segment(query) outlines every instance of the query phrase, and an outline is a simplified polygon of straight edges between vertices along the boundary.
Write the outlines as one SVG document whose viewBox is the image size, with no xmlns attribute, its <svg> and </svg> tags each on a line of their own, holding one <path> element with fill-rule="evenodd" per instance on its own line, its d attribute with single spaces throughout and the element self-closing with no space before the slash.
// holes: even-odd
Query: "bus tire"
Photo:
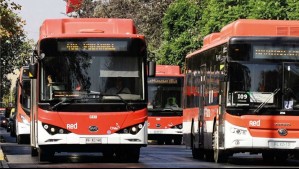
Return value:
<svg viewBox="0 0 299 169">
<path fill-rule="evenodd" d="M 213 147 L 214 161 L 216 163 L 226 163 L 228 160 L 228 155 L 225 150 L 220 150 L 219 147 L 219 138 L 218 140 L 219 133 L 218 129 L 215 125 L 214 127 L 215 131 L 213 132 L 212 147 Z"/>
<path fill-rule="evenodd" d="M 158 145 L 164 145 L 165 140 L 163 139 L 165 138 L 159 138 L 157 139 Z"/>
<path fill-rule="evenodd" d="M 33 147 L 31 147 L 31 156 L 33 157 L 37 157 L 38 155 L 38 153 L 37 148 Z"/>
<path fill-rule="evenodd" d="M 136 148 L 131 147 L 129 148 L 122 148 L 116 151 L 116 158 L 118 162 L 125 163 L 137 163 L 139 162 L 140 154 L 140 147 Z"/>
<path fill-rule="evenodd" d="M 115 155 L 114 150 L 111 150 L 109 151 L 106 150 L 102 152 L 103 156 L 104 159 L 109 161 L 113 161 L 115 159 Z"/>
<path fill-rule="evenodd" d="M 16 138 L 18 144 L 24 144 L 25 143 L 24 138 L 24 137 L 20 135 L 19 134 Z"/>
<path fill-rule="evenodd" d="M 45 149 L 40 147 L 38 153 L 39 160 L 40 162 L 47 161 L 52 161 L 54 156 L 54 152 L 50 151 L 51 150 Z"/>
<path fill-rule="evenodd" d="M 174 144 L 177 145 L 181 145 L 182 143 L 182 137 L 178 137 L 180 138 L 175 138 L 174 140 Z"/>
<path fill-rule="evenodd" d="M 275 154 L 272 152 L 273 153 L 269 152 L 264 152 L 262 153 L 263 161 L 267 163 L 272 163 L 275 159 Z"/>
<path fill-rule="evenodd" d="M 166 136 L 165 141 L 165 145 L 171 145 L 172 143 L 172 138 L 171 137 L 167 138 Z"/>
<path fill-rule="evenodd" d="M 192 120 L 191 133 L 191 143 L 192 155 L 194 159 L 203 159 L 204 157 L 203 149 L 197 148 L 196 149 L 195 142 L 195 137 L 194 128 L 193 124 L 194 124 Z"/>
<path fill-rule="evenodd" d="M 129 156 L 127 161 L 131 163 L 138 163 L 139 162 L 140 154 L 140 148 L 137 148 L 133 149 L 129 154 L 128 152 L 128 156 Z"/>
</svg>

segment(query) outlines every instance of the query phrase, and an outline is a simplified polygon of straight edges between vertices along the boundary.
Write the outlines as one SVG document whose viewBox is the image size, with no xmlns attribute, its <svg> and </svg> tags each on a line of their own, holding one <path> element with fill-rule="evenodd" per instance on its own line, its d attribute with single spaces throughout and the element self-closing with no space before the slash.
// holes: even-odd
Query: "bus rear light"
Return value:
<svg viewBox="0 0 299 169">
<path fill-rule="evenodd" d="M 133 126 L 128 127 L 117 132 L 119 134 L 131 134 L 136 135 L 144 126 L 143 122 L 142 124 L 138 124 Z"/>
<path fill-rule="evenodd" d="M 71 132 L 65 129 L 55 126 L 47 124 L 45 124 L 43 123 L 42 125 L 45 130 L 51 135 L 60 134 L 67 134 L 71 133 Z"/>
</svg>

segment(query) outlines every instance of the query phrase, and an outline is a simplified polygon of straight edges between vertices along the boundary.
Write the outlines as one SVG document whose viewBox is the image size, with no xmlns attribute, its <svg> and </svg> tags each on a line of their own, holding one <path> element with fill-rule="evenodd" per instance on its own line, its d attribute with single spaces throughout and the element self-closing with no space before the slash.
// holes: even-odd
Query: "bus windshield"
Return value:
<svg viewBox="0 0 299 169">
<path fill-rule="evenodd" d="M 120 96 L 125 100 L 144 100 L 144 89 L 142 89 L 143 79 L 143 72 L 142 63 L 145 56 L 145 45 L 141 40 L 137 40 L 94 39 L 71 39 L 67 40 L 45 40 L 41 45 L 41 51 L 43 52 L 44 56 L 41 63 L 41 89 L 40 97 L 42 101 L 47 101 L 57 99 L 62 100 L 66 98 L 78 98 L 82 96 L 86 99 L 90 97 L 109 96 Z M 119 97 L 114 97 L 114 99 L 119 99 Z"/>
<path fill-rule="evenodd" d="M 299 86 L 299 64 L 297 63 L 270 64 L 265 64 L 243 63 L 231 62 L 229 68 L 229 91 L 228 106 L 251 106 L 255 107 L 264 104 L 263 106 L 277 108 L 281 107 L 278 105 L 283 105 L 283 109 L 287 110 L 298 109 L 299 107 L 299 91 L 297 90 Z"/>
<path fill-rule="evenodd" d="M 154 78 L 148 78 L 148 85 L 149 102 L 148 106 L 149 110 L 161 110 L 165 109 L 174 110 L 178 110 L 182 109 L 181 101 L 182 97 L 183 77 L 158 77 Z"/>
<path fill-rule="evenodd" d="M 25 79 L 27 80 L 23 80 L 22 83 L 21 97 L 20 99 L 22 107 L 25 113 L 29 116 L 30 114 L 30 90 L 31 84 L 30 79 Z"/>
<path fill-rule="evenodd" d="M 268 105 L 277 106 L 278 104 L 276 99 L 278 95 L 274 92 L 281 89 L 281 81 L 277 78 L 281 76 L 281 67 L 277 64 L 264 64 L 244 63 L 232 62 L 229 66 L 229 93 L 228 106 L 247 106 L 251 105 L 256 106 L 262 103 L 266 103 Z"/>
</svg>

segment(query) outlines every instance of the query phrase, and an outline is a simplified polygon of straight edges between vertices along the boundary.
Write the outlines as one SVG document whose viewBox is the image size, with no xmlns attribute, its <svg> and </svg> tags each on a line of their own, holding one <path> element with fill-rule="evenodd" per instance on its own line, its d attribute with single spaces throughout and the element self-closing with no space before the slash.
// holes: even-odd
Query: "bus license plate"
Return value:
<svg viewBox="0 0 299 169">
<path fill-rule="evenodd" d="M 292 142 L 269 142 L 269 148 L 276 149 L 291 149 L 293 146 Z"/>
<path fill-rule="evenodd" d="M 86 144 L 95 144 L 102 143 L 102 138 L 86 138 Z"/>
<path fill-rule="evenodd" d="M 158 130 L 154 131 L 154 134 L 163 134 L 163 131 L 156 131 Z"/>
</svg>

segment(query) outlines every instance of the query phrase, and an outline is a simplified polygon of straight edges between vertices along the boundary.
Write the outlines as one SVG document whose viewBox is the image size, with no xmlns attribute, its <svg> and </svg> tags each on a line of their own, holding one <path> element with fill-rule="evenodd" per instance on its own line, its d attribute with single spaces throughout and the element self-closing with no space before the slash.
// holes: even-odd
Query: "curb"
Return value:
<svg viewBox="0 0 299 169">
<path fill-rule="evenodd" d="M 3 152 L 0 145 L 0 161 L 6 160 L 4 158 L 4 156 Z"/>
<path fill-rule="evenodd" d="M 0 160 L 1 164 L 0 168 L 9 168 L 9 167 L 5 159 L 5 156 L 2 150 L 2 148 L 0 145 Z"/>
</svg>

